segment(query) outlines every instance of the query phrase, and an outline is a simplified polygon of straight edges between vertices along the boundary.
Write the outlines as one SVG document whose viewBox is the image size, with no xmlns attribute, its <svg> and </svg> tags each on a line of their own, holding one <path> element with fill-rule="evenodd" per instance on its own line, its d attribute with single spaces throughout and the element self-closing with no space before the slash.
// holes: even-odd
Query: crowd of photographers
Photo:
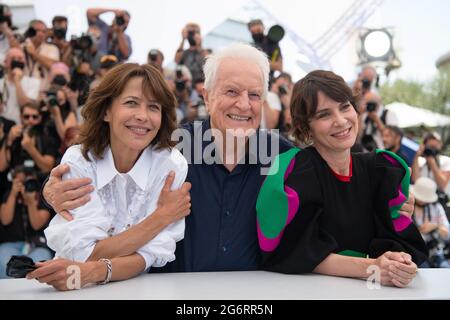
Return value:
<svg viewBox="0 0 450 320">
<path fill-rule="evenodd" d="M 11 255 L 28 255 L 35 261 L 50 259 L 53 253 L 46 246 L 43 231 L 54 213 L 41 203 L 39 194 L 42 182 L 53 167 L 57 165 L 65 150 L 76 141 L 81 121 L 80 111 L 90 91 L 96 87 L 109 69 L 128 59 L 132 52 L 131 37 L 125 33 L 132 16 L 125 10 L 93 8 L 87 10 L 88 30 L 80 36 L 73 36 L 68 40 L 68 19 L 63 16 L 55 16 L 50 27 L 40 20 L 31 20 L 25 32 L 19 32 L 14 26 L 12 13 L 8 6 L 0 4 L 0 278 L 5 277 L 5 266 Z M 386 110 L 378 93 L 378 77 L 375 68 L 365 66 L 352 87 L 360 97 L 359 105 L 361 121 L 359 139 L 353 151 L 371 151 L 377 148 L 385 148 L 396 153 L 407 161 L 412 168 L 413 181 L 417 181 L 416 192 L 417 223 L 430 244 L 430 266 L 445 267 L 446 259 L 435 260 L 436 255 L 444 258 L 449 228 L 445 210 L 448 199 L 446 195 L 450 178 L 450 158 L 441 154 L 443 143 L 437 134 L 429 134 L 413 159 L 402 153 L 401 145 L 403 133 L 394 114 Z M 177 119 L 179 123 L 207 118 L 207 112 L 202 95 L 204 81 L 203 70 L 204 59 L 212 50 L 203 47 L 200 25 L 189 22 L 182 30 L 180 45 L 173 58 L 176 64 L 172 70 L 164 66 L 164 53 L 155 48 L 150 50 L 146 62 L 160 70 L 178 100 Z M 254 45 L 266 53 L 270 62 L 270 88 L 262 113 L 261 128 L 276 129 L 289 140 L 291 128 L 290 101 L 294 82 L 290 74 L 283 70 L 283 56 L 278 43 L 285 33 L 281 27 L 275 25 L 266 33 L 264 23 L 259 19 L 248 22 L 248 29 Z M 111 24 L 105 23 L 100 17 L 107 12 L 116 15 Z M 425 198 L 426 193 L 438 195 L 436 200 L 430 196 Z"/>
</svg>

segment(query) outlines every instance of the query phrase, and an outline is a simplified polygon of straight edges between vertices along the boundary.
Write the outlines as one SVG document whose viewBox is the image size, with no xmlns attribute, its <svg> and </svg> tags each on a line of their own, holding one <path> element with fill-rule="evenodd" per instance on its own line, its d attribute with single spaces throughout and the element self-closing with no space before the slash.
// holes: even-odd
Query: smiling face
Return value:
<svg viewBox="0 0 450 320">
<path fill-rule="evenodd" d="M 312 138 L 315 148 L 323 152 L 335 153 L 349 150 L 355 143 L 358 130 L 358 116 L 353 106 L 348 102 L 341 103 L 335 101 L 319 91 L 317 96 L 318 100 L 317 108 L 316 112 L 311 119 L 309 125 Z"/>
<path fill-rule="evenodd" d="M 113 153 L 117 152 L 135 154 L 137 155 L 151 143 L 158 133 L 161 126 L 162 108 L 160 104 L 152 97 L 148 94 L 144 94 L 142 85 L 143 79 L 140 77 L 134 77 L 129 80 L 120 96 L 114 99 L 111 105 L 106 112 L 104 120 L 109 123 L 110 133 L 110 142 Z"/>
<path fill-rule="evenodd" d="M 229 129 L 234 130 L 241 129 L 245 131 L 251 129 L 258 129 L 261 119 L 261 111 L 263 104 L 263 94 L 264 90 L 263 85 L 264 82 L 262 72 L 256 63 L 240 58 L 236 59 L 225 58 L 221 62 L 217 70 L 217 74 L 213 88 L 209 91 L 204 91 L 205 102 L 211 117 L 211 127 L 220 130 L 224 135 Z"/>
</svg>

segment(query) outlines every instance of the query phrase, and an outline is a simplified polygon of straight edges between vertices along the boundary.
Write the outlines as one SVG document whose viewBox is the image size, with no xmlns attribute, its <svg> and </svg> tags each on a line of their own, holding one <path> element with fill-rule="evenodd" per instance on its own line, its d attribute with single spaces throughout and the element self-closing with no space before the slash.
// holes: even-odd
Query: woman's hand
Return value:
<svg viewBox="0 0 450 320">
<path fill-rule="evenodd" d="M 38 196 L 37 192 L 24 192 L 22 193 L 25 205 L 30 208 L 30 207 L 37 208 L 38 206 Z"/>
<path fill-rule="evenodd" d="M 92 273 L 93 263 L 80 263 L 64 259 L 58 259 L 56 260 L 50 260 L 42 263 L 40 262 L 36 263 L 37 269 L 27 275 L 27 279 L 35 279 L 41 283 L 45 283 L 50 286 L 53 286 L 56 290 L 63 291 L 78 289 L 80 289 L 90 282 L 88 275 Z"/>
<path fill-rule="evenodd" d="M 183 183 L 182 187 L 179 189 L 171 192 L 171 187 L 174 181 L 175 177 L 175 173 L 171 172 L 167 178 L 164 186 L 160 194 L 158 201 L 158 208 L 163 210 L 164 218 L 169 219 L 168 224 L 173 223 L 185 217 L 190 213 L 190 207 L 191 207 L 189 190 L 191 189 L 191 184 L 187 182 Z"/>
<path fill-rule="evenodd" d="M 381 279 L 380 280 L 382 285 L 388 286 L 405 287 L 409 284 L 416 275 L 417 271 L 417 265 L 411 260 L 411 256 L 409 254 L 402 252 L 389 252 L 391 251 L 385 253 L 379 257 L 375 261 L 375 265 L 379 267 Z"/>
</svg>

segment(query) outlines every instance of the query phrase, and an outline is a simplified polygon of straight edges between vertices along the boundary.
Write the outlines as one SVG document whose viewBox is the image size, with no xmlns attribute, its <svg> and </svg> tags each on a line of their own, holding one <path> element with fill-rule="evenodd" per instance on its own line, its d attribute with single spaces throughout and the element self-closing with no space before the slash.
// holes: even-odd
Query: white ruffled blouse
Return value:
<svg viewBox="0 0 450 320">
<path fill-rule="evenodd" d="M 170 171 L 175 171 L 175 180 L 171 189 L 178 189 L 185 180 L 188 168 L 186 160 L 178 150 L 156 150 L 152 147 L 146 148 L 129 173 L 121 174 L 116 170 L 112 153 L 109 147 L 105 150 L 103 159 L 97 159 L 89 152 L 89 156 L 92 161 L 88 161 L 83 157 L 80 146 L 72 146 L 66 151 L 61 162 L 70 165 L 70 172 L 64 176 L 63 180 L 75 178 L 87 177 L 92 179 L 95 190 L 91 195 L 91 199 L 87 204 L 69 212 L 74 216 L 74 221 L 67 221 L 58 214 L 53 218 L 45 232 L 48 246 L 55 251 L 57 257 L 83 262 L 87 260 L 92 253 L 97 241 L 116 235 L 137 224 L 150 215 L 156 210 L 159 196 L 166 179 Z M 153 239 L 137 251 L 146 261 L 146 269 L 150 267 L 161 267 L 175 259 L 176 242 L 184 237 L 185 220 L 183 219 L 168 226 Z"/>
</svg>

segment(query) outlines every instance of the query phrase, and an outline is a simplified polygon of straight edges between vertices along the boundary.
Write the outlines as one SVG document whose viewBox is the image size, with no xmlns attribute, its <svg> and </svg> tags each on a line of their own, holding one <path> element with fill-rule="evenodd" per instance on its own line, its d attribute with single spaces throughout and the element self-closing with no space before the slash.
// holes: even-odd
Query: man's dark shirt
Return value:
<svg viewBox="0 0 450 320">
<path fill-rule="evenodd" d="M 259 248 L 257 240 L 256 217 L 256 202 L 259 190 L 265 178 L 261 173 L 262 167 L 270 167 L 270 163 L 263 165 L 258 155 L 248 151 L 246 158 L 246 164 L 238 164 L 233 171 L 229 172 L 223 164 L 189 164 L 188 174 L 186 180 L 192 184 L 191 195 L 191 214 L 186 219 L 185 239 L 177 243 L 176 260 L 162 268 L 152 268 L 150 272 L 181 272 L 254 270 L 258 268 L 259 256 Z M 193 137 L 194 133 L 201 137 L 204 132 L 210 128 L 209 119 L 197 125 L 191 123 L 184 126 Z M 288 141 L 276 136 L 279 141 L 279 153 L 284 152 L 293 147 Z M 208 141 L 202 143 L 202 152 L 213 142 Z M 191 151 L 195 150 L 192 142 Z M 250 159 L 253 164 L 248 165 Z M 270 141 L 270 135 L 266 139 Z M 270 151 L 265 153 L 270 155 Z"/>
</svg>

